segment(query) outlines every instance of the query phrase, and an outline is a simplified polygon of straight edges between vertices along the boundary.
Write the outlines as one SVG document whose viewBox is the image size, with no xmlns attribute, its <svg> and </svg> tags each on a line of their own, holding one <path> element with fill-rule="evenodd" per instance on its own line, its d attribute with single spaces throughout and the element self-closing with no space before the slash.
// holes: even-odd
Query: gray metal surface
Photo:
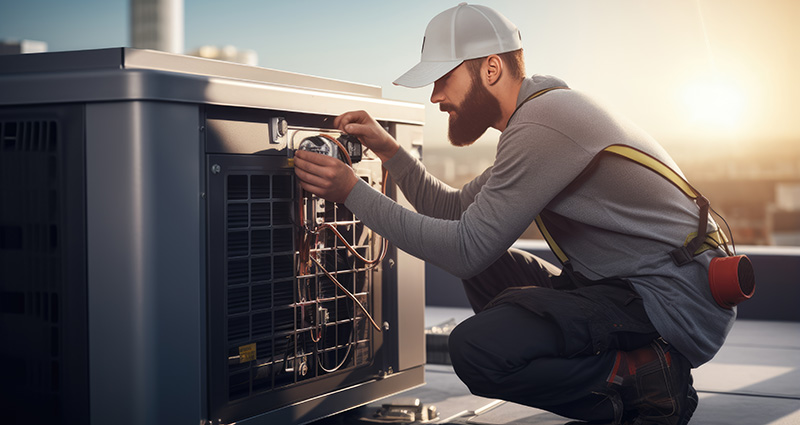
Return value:
<svg viewBox="0 0 800 425">
<path fill-rule="evenodd" d="M 29 54 L 22 56 L 0 58 L 0 75 L 40 73 L 55 73 L 100 70 L 143 69 L 256 81 L 282 85 L 375 97 L 382 97 L 380 87 L 319 77 L 234 63 L 188 56 L 171 54 L 160 51 L 128 48 L 109 48 L 104 49 L 62 52 L 52 52 L 45 55 Z"/>
<path fill-rule="evenodd" d="M 289 72 L 207 59 L 177 55 L 172 55 L 157 51 L 149 50 L 123 49 L 124 57 L 124 67 L 128 69 L 147 69 L 230 78 L 253 81 L 267 82 L 280 85 L 359 95 L 380 98 L 382 94 L 381 87 Z"/>
<path fill-rule="evenodd" d="M 86 105 L 87 204 L 90 391 L 91 423 L 137 424 L 152 423 L 197 423 L 205 399 L 203 395 L 204 311 L 204 233 L 201 198 L 199 115 L 194 105 L 155 102 L 123 102 Z"/>
<path fill-rule="evenodd" d="M 362 109 L 369 111 L 376 119 L 420 125 L 425 121 L 423 105 L 380 99 L 380 88 L 328 79 L 185 56 L 123 48 L 86 51 L 0 56 L 0 105 L 13 105 L 76 102 L 80 101 L 91 102 L 129 100 L 153 100 L 234 106 L 336 115 L 349 110 Z"/>
<path fill-rule="evenodd" d="M 397 338 L 397 345 L 399 349 L 399 366 L 401 370 L 417 365 L 425 363 L 425 338 L 424 334 L 425 302 L 425 262 L 402 251 L 398 250 L 396 268 L 398 272 L 397 299 L 398 322 L 394 325 L 399 331 L 391 333 Z M 422 138 L 422 130 L 420 126 L 396 125 L 394 130 L 396 139 L 406 149 L 413 152 L 417 148 L 421 148 Z M 410 204 L 398 190 L 397 196 L 398 202 L 410 209 Z"/>
</svg>

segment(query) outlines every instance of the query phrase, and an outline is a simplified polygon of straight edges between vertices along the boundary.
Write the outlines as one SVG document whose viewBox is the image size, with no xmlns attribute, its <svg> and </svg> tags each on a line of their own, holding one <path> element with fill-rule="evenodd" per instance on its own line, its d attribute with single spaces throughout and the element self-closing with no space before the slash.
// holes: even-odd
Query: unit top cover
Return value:
<svg viewBox="0 0 800 425">
<path fill-rule="evenodd" d="M 366 109 L 377 118 L 422 125 L 424 118 L 423 105 L 382 99 L 381 87 L 227 62 L 149 50 L 126 48 L 107 49 L 0 56 L 0 105 L 16 105 L 50 103 L 118 101 L 123 100 L 152 100 L 199 103 L 285 110 L 336 115 L 350 109 Z"/>
</svg>

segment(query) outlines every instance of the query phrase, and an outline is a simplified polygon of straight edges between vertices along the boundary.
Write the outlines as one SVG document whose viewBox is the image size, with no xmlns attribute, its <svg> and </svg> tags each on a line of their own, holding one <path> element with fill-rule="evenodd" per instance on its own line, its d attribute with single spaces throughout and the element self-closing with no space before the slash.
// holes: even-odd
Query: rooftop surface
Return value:
<svg viewBox="0 0 800 425">
<path fill-rule="evenodd" d="M 800 425 L 800 322 L 738 320 L 734 326 L 724 346 L 712 361 L 694 370 L 695 387 L 700 397 L 700 403 L 690 423 L 694 425 Z M 459 380 L 450 365 L 430 364 L 426 367 L 426 385 L 369 405 L 313 423 L 317 425 L 339 424 L 344 425 L 368 423 L 381 404 L 401 399 L 416 398 L 426 405 L 435 405 L 439 413 L 438 424 L 515 425 L 561 425 L 570 420 L 545 411 L 515 404 L 474 396 Z M 427 306 L 426 311 L 426 328 L 454 319 L 458 322 L 472 314 L 470 309 Z"/>
</svg>

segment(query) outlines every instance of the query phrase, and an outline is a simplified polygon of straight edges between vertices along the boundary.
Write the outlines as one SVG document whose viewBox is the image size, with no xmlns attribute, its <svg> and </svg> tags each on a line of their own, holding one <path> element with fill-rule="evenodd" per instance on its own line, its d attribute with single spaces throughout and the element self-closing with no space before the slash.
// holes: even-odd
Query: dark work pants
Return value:
<svg viewBox="0 0 800 425">
<path fill-rule="evenodd" d="M 475 395 L 506 400 L 551 411 L 563 416 L 584 420 L 613 420 L 613 410 L 603 393 L 618 350 L 629 351 L 645 345 L 659 336 L 646 315 L 640 298 L 626 280 L 614 279 L 592 282 L 569 270 L 561 273 L 557 267 L 523 251 L 511 249 L 484 272 L 463 282 L 469 300 L 477 313 L 458 325 L 451 333 L 449 343 L 451 359 L 456 373 Z"/>
</svg>

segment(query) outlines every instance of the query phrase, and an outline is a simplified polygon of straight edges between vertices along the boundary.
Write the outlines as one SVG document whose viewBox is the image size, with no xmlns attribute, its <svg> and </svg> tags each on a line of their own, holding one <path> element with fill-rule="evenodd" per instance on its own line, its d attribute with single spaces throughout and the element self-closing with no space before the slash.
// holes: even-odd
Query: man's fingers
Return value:
<svg viewBox="0 0 800 425">
<path fill-rule="evenodd" d="M 338 159 L 324 155 L 305 151 L 296 151 L 294 161 L 295 173 L 304 189 L 333 202 L 344 202 L 358 179 L 352 169 Z"/>
<path fill-rule="evenodd" d="M 357 137 L 371 136 L 372 130 L 368 125 L 362 124 L 353 123 L 349 123 L 345 125 L 343 130 L 347 133 Z"/>
<path fill-rule="evenodd" d="M 296 167 L 295 173 L 301 182 L 306 182 L 320 188 L 329 186 L 330 180 L 321 175 L 310 172 L 302 168 Z"/>
<path fill-rule="evenodd" d="M 296 154 L 294 163 L 296 169 L 299 169 L 313 175 L 329 178 L 335 175 L 335 167 L 339 165 L 340 160 L 325 155 L 307 152 L 302 152 L 302 154 Z"/>
<path fill-rule="evenodd" d="M 352 112 L 348 112 L 337 117 L 334 121 L 334 126 L 345 133 L 361 138 L 372 138 L 377 136 L 375 128 L 376 124 L 368 114 L 364 111 L 354 111 Z"/>
<path fill-rule="evenodd" d="M 303 161 L 310 163 L 315 164 L 322 166 L 330 165 L 332 160 L 334 161 L 338 161 L 337 159 L 323 154 L 301 150 L 297 150 L 294 157 L 299 158 Z"/>
<path fill-rule="evenodd" d="M 296 154 L 294 163 L 295 167 L 295 173 L 300 180 L 322 190 L 327 191 L 333 188 L 337 183 L 341 168 L 347 166 L 337 159 L 323 155 L 309 152 L 302 152 L 300 155 Z"/>
<path fill-rule="evenodd" d="M 322 181 L 326 180 L 325 175 L 325 168 L 310 162 L 301 160 L 295 160 L 294 166 L 295 172 L 300 179 L 306 181 L 314 181 L 317 185 Z"/>
<path fill-rule="evenodd" d="M 300 184 L 301 188 L 306 191 L 315 194 L 320 194 L 323 190 L 323 189 L 319 187 L 306 182 L 302 180 L 301 179 Z"/>
<path fill-rule="evenodd" d="M 334 127 L 344 131 L 346 126 L 351 123 L 363 123 L 367 115 L 365 111 L 350 111 L 338 116 L 334 120 Z"/>
</svg>

